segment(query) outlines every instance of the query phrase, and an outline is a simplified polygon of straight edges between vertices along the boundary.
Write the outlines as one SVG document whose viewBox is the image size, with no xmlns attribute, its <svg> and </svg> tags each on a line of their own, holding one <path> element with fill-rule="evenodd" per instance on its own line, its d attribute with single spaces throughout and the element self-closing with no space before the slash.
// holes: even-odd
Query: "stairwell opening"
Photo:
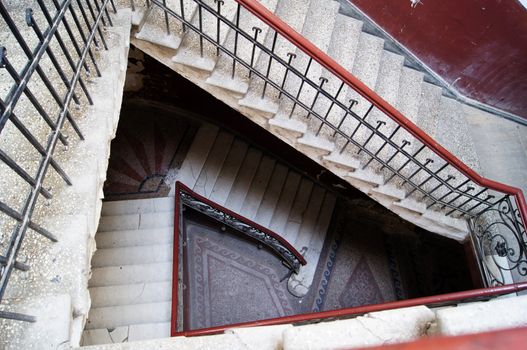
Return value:
<svg viewBox="0 0 527 350">
<path fill-rule="evenodd" d="M 229 326 L 240 323 L 374 304 L 471 289 L 482 285 L 470 247 L 427 231 L 402 219 L 324 168 L 141 51 L 131 47 L 125 91 L 117 135 L 112 143 L 102 216 L 96 240 L 98 249 L 92 261 L 93 274 L 90 283 L 92 306 L 83 339 L 85 345 L 109 342 L 100 333 L 115 335 L 125 329 L 128 341 L 169 336 L 177 333 Z M 217 221 L 190 208 L 184 213 L 182 249 L 175 252 L 177 259 L 173 258 L 175 198 L 175 181 L 180 181 L 197 193 L 255 223 L 284 237 L 307 261 L 298 274 L 292 272 L 274 252 Z M 186 310 L 189 319 L 173 319 L 173 276 L 179 276 L 178 303 L 174 309 Z M 183 268 L 173 274 L 173 260 L 178 260 Z M 253 266 L 262 266 L 257 274 Z M 202 277 L 196 277 L 196 271 L 201 271 Z"/>
</svg>

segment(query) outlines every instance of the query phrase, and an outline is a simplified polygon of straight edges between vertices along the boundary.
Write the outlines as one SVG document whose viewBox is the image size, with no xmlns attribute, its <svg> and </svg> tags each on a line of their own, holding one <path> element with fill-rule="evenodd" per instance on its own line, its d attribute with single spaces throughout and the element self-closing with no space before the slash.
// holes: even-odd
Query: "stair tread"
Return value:
<svg viewBox="0 0 527 350">
<path fill-rule="evenodd" d="M 161 323 L 170 321 L 172 301 L 161 302 L 140 304 L 134 304 L 114 306 L 92 308 L 85 327 L 85 330 L 105 328 L 112 328 L 136 324 L 153 323 Z"/>
<path fill-rule="evenodd" d="M 288 168 L 281 164 L 277 164 L 273 172 L 255 217 L 255 222 L 265 227 L 269 227 L 271 221 L 281 193 L 288 174 Z"/>
<path fill-rule="evenodd" d="M 172 243 L 174 233 L 174 229 L 171 225 L 166 227 L 132 230 L 112 231 L 108 231 L 97 235 L 97 245 L 98 249 L 102 249 L 124 247 L 150 245 Z"/>
<path fill-rule="evenodd" d="M 230 191 L 227 199 L 225 203 L 226 207 L 235 212 L 239 212 L 243 205 L 244 200 L 251 186 L 252 181 L 258 169 L 262 156 L 262 152 L 252 147 L 247 153 L 243 162 L 240 170 L 236 177 L 235 182 Z"/>
<path fill-rule="evenodd" d="M 128 326 L 122 326 L 117 328 L 122 328 L 127 337 L 124 339 L 115 339 L 114 333 L 116 329 L 112 332 L 107 328 L 91 329 L 83 331 L 83 339 L 82 346 L 100 345 L 118 342 L 121 340 L 128 342 L 166 338 L 170 337 L 170 332 L 171 326 L 170 322 L 161 322 L 159 323 L 152 323 L 136 324 Z"/>
<path fill-rule="evenodd" d="M 236 139 L 224 163 L 209 197 L 211 200 L 221 205 L 224 205 L 237 177 L 238 172 L 246 155 L 249 145 L 242 140 Z"/>
<path fill-rule="evenodd" d="M 261 161 L 257 171 L 251 183 L 250 188 L 243 202 L 243 205 L 240 212 L 242 216 L 246 217 L 252 220 L 254 220 L 259 206 L 263 197 L 266 188 L 271 176 L 276 163 L 274 159 L 268 156 L 264 156 Z"/>
<path fill-rule="evenodd" d="M 176 179 L 184 184 L 189 188 L 193 188 L 198 178 L 200 173 L 219 131 L 219 128 L 210 124 L 205 124 L 200 127 L 195 136 L 191 146 L 180 169 L 178 170 Z"/>
<path fill-rule="evenodd" d="M 283 237 L 286 224 L 295 199 L 295 195 L 297 192 L 300 184 L 301 178 L 300 174 L 290 171 L 288 175 L 282 191 L 279 198 L 277 206 L 270 223 L 270 229 L 278 234 Z"/>
<path fill-rule="evenodd" d="M 303 214 L 307 207 L 310 199 L 311 193 L 313 190 L 314 184 L 310 181 L 306 179 L 302 179 L 298 190 L 296 193 L 293 205 L 290 212 L 284 231 L 284 238 L 292 244 L 295 242 L 303 218 Z"/>
<path fill-rule="evenodd" d="M 213 189 L 224 162 L 229 152 L 235 136 L 228 132 L 220 131 L 215 141 L 195 184 L 193 188 L 193 191 L 207 198 L 209 197 Z"/>
<path fill-rule="evenodd" d="M 125 214 L 143 213 L 159 211 L 170 211 L 174 209 L 174 197 L 163 197 L 159 198 L 136 199 L 132 200 L 105 201 L 102 210 L 102 216 L 111 216 Z"/>
<path fill-rule="evenodd" d="M 216 47 L 211 43 L 203 39 L 202 56 L 201 53 L 199 35 L 192 30 L 188 30 L 182 40 L 180 48 L 176 54 L 172 59 L 174 62 L 183 64 L 208 71 L 212 71 L 216 63 L 217 57 Z M 195 11 L 191 21 L 193 25 L 200 27 L 203 33 L 208 36 L 215 39 L 221 44 L 225 43 L 226 38 L 230 28 L 223 22 L 219 20 L 219 34 L 217 31 L 218 20 L 206 10 L 202 10 L 201 24 L 200 23 L 199 11 Z M 231 21 L 235 16 L 237 9 L 237 3 L 232 1 L 222 2 L 221 11 L 221 16 Z M 217 10 L 217 4 L 212 0 L 206 0 L 205 4 Z"/>
<path fill-rule="evenodd" d="M 91 308 L 103 307 L 136 304 L 143 304 L 148 303 L 170 301 L 172 298 L 172 281 L 160 281 L 162 282 L 143 283 L 116 285 L 96 287 L 89 288 L 89 290 L 92 301 Z"/>
<path fill-rule="evenodd" d="M 172 261 L 172 256 L 173 244 L 162 244 L 160 245 L 147 245 L 128 247 L 123 247 L 103 249 L 98 249 L 95 253 L 92 259 L 92 266 L 95 267 L 123 266 L 128 265 L 146 264 Z"/>
<path fill-rule="evenodd" d="M 183 29 L 182 24 L 179 20 L 168 15 L 169 27 L 169 33 L 167 33 L 164 11 L 159 6 L 154 6 L 148 16 L 143 26 L 134 36 L 138 39 L 148 41 L 158 45 L 164 46 L 176 50 L 180 45 L 183 34 Z M 168 7 L 177 13 L 181 12 L 179 0 L 165 0 Z M 185 2 L 185 12 L 187 13 L 191 10 L 192 2 Z M 143 20 L 144 12 L 140 19 Z M 193 6 L 194 10 L 197 6 Z"/>
<path fill-rule="evenodd" d="M 172 262 L 164 262 L 162 263 L 142 264 L 132 265 L 116 266 L 93 268 L 92 271 L 92 276 L 89 282 L 89 287 L 95 287 L 115 285 L 153 282 L 170 281 L 172 277 Z"/>
</svg>

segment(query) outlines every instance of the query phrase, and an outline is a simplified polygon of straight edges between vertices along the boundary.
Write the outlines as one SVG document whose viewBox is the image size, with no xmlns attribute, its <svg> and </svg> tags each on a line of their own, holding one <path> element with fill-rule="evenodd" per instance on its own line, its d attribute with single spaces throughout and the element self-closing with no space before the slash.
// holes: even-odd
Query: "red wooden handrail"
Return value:
<svg viewBox="0 0 527 350">
<path fill-rule="evenodd" d="M 378 304 L 346 308 L 342 309 L 301 314 L 257 321 L 248 322 L 179 332 L 175 331 L 175 326 L 172 327 L 172 336 L 198 336 L 222 333 L 228 329 L 243 327 L 247 327 L 264 326 L 312 321 L 324 319 L 348 317 L 360 315 L 373 312 L 390 310 L 415 306 L 426 305 L 431 307 L 445 304 L 473 300 L 475 298 L 483 298 L 521 292 L 527 289 L 527 282 L 507 285 L 478 289 L 464 291 L 432 296 L 389 302 Z"/>
<path fill-rule="evenodd" d="M 349 72 L 329 56 L 296 31 L 257 1 L 251 0 L 235 0 L 241 5 L 284 37 L 318 63 L 353 88 L 362 96 L 409 132 L 422 143 L 431 149 L 448 163 L 466 176 L 475 183 L 483 187 L 514 196 L 518 208 L 524 224 L 527 225 L 527 204 L 521 189 L 488 179 L 481 176 L 439 144 L 425 132 L 421 129 Z"/>
</svg>

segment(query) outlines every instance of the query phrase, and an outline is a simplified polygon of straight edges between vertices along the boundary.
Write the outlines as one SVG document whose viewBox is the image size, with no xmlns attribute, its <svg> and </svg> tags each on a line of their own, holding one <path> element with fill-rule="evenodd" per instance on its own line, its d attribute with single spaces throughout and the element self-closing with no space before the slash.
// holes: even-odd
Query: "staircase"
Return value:
<svg viewBox="0 0 527 350">
<path fill-rule="evenodd" d="M 168 337 L 170 333 L 172 282 L 172 242 L 174 234 L 174 197 L 105 202 L 96 238 L 97 250 L 92 260 L 92 277 L 90 281 L 90 291 L 92 306 L 83 339 L 85 345 Z M 200 127 L 181 167 L 173 177 L 173 181 L 180 181 L 197 193 L 279 234 L 303 254 L 307 264 L 301 268 L 299 274 L 291 277 L 288 282 L 290 291 L 300 297 L 307 293 L 312 282 L 336 200 L 335 195 L 274 158 L 230 133 L 205 123 Z"/>
<path fill-rule="evenodd" d="M 35 1 L 1 2 L 0 7 L 0 45 L 7 49 L 0 51 L 0 115 L 1 119 L 0 206 L 0 270 L 1 274 L 0 311 L 0 349 L 33 349 L 41 347 L 77 346 L 90 306 L 87 290 L 91 256 L 95 249 L 94 237 L 100 216 L 102 192 L 110 149 L 110 142 L 116 132 L 125 77 L 131 26 L 131 10 L 122 9 L 117 13 L 111 12 L 113 26 L 96 25 L 96 20 L 88 10 L 86 2 L 81 3 L 88 16 L 82 18 L 79 6 L 75 5 L 79 27 L 73 20 L 71 12 L 65 12 L 71 34 L 66 30 L 63 22 L 59 22 L 57 31 L 62 39 L 59 43 L 56 35 L 44 46 L 51 22 L 57 19 L 57 13 L 67 8 L 62 2 L 56 6 L 50 1 L 44 4 L 47 16 Z M 96 34 L 87 50 L 84 45 L 94 30 Z M 101 11 L 94 8 L 93 15 L 98 16 Z M 40 60 L 34 58 L 40 53 L 44 54 Z M 33 13 L 24 11 L 29 7 L 33 9 Z M 71 55 L 66 59 L 63 49 Z M 36 67 L 33 73 L 26 67 Z"/>
<path fill-rule="evenodd" d="M 167 1 L 166 6 L 154 0 L 151 12 L 136 5 L 136 28 L 133 32 L 133 44 L 187 78 L 339 176 L 403 218 L 430 231 L 461 241 L 466 241 L 469 231 L 465 216 L 494 205 L 497 197 L 487 188 L 472 181 L 413 135 L 402 128 L 379 107 L 361 95 L 356 89 L 346 85 L 336 74 L 312 59 L 285 37 L 283 33 L 279 35 L 260 19 L 233 1 L 224 2 L 184 0 L 182 13 L 179 1 Z M 342 5 L 334 1 L 283 0 L 263 0 L 261 4 L 348 71 L 387 102 L 394 106 L 405 116 L 474 170 L 480 168 L 460 103 L 453 99 L 440 87 L 430 83 L 426 76 L 383 39 L 363 30 L 364 22 L 338 12 Z M 164 7 L 170 21 L 174 22 L 167 35 Z M 223 19 L 217 20 L 218 9 Z M 202 39 L 197 33 L 201 29 Z"/>
</svg>

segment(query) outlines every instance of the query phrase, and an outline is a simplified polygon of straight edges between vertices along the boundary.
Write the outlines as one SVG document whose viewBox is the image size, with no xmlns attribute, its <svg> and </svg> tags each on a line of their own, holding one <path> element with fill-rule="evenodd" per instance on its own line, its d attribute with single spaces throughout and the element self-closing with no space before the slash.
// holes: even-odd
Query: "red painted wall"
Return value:
<svg viewBox="0 0 527 350">
<path fill-rule="evenodd" d="M 409 0 L 350 0 L 377 23 L 436 72 L 465 95 L 479 101 L 527 118 L 527 10 L 516 0 L 423 0 L 413 8 Z"/>
</svg>

